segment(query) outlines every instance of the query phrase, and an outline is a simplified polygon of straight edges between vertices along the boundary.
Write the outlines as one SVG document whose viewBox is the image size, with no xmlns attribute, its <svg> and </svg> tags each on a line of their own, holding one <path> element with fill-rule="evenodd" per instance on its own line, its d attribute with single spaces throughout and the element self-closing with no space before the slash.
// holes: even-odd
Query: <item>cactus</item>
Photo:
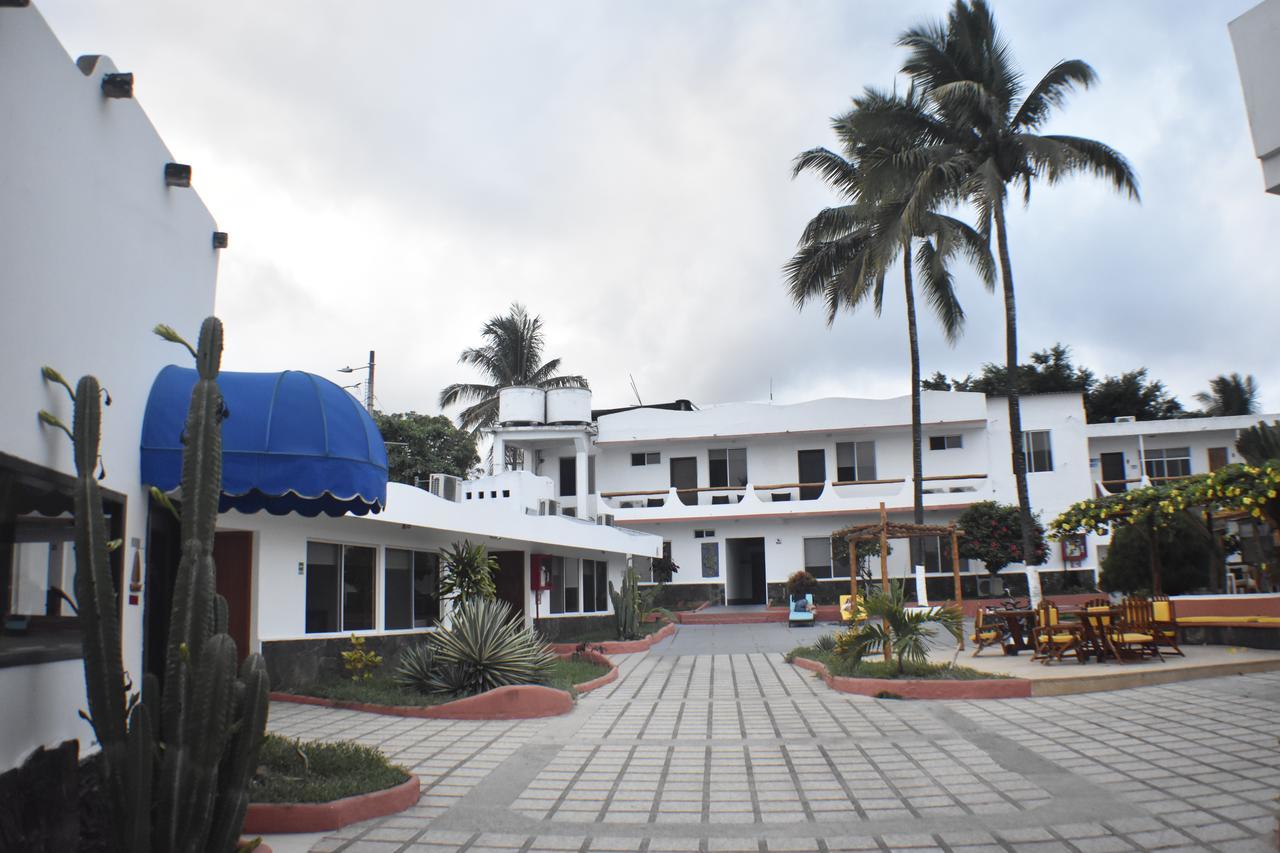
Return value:
<svg viewBox="0 0 1280 853">
<path fill-rule="evenodd" d="M 140 693 L 133 691 L 124 676 L 116 598 L 112 583 L 101 495 L 93 473 L 98 463 L 101 414 L 99 385 L 92 376 L 81 379 L 74 393 L 56 372 L 45 368 L 44 378 L 67 387 L 76 407 L 72 434 L 77 474 L 75 504 L 77 567 L 75 589 L 84 632 L 84 659 L 89 718 L 102 751 L 103 784 L 111 811 L 115 848 L 128 852 L 228 853 L 235 850 L 248 802 L 248 787 L 266 727 L 268 684 L 262 657 L 249 655 L 237 675 L 235 642 L 226 633 L 226 604 L 216 594 L 212 550 L 221 484 L 221 421 L 226 415 L 217 382 L 222 345 L 221 322 L 211 317 L 203 323 L 195 350 L 167 327 L 157 327 L 157 335 L 185 345 L 195 355 L 199 377 L 193 392 L 185 430 L 181 515 L 182 555 L 176 576 L 162 690 L 153 674 L 145 675 Z M 41 411 L 41 422 L 66 430 L 57 417 Z"/>
<path fill-rule="evenodd" d="M 633 568 L 628 567 L 623 578 L 621 591 L 617 590 L 610 580 L 609 585 L 609 592 L 613 605 L 618 639 L 623 640 L 639 639 L 641 635 L 640 626 L 641 602 L 637 576 Z"/>
</svg>

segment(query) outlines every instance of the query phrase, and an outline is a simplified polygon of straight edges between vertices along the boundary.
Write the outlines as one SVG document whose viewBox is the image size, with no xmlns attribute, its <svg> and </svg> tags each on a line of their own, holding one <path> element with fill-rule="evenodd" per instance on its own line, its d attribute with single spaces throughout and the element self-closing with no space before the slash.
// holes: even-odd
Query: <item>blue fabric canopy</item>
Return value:
<svg viewBox="0 0 1280 853">
<path fill-rule="evenodd" d="M 222 427 L 223 456 L 221 509 L 310 516 L 377 513 L 385 507 L 388 472 L 386 450 L 381 434 L 368 412 L 346 391 L 324 378 L 296 370 L 277 373 L 222 372 L 217 380 L 229 414 Z M 141 444 L 141 482 L 167 492 L 180 486 L 184 427 L 197 370 L 170 365 L 160 372 L 152 385 L 144 417 Z"/>
</svg>

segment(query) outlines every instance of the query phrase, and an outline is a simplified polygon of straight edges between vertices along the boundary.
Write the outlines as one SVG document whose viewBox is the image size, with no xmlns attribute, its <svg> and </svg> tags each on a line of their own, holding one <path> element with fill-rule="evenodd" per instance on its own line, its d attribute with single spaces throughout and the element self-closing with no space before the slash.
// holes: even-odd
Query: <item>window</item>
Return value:
<svg viewBox="0 0 1280 853">
<path fill-rule="evenodd" d="M 305 632 L 310 633 L 365 630 L 374 628 L 374 566 L 376 562 L 376 548 L 308 541 L 305 605 Z"/>
<path fill-rule="evenodd" d="M 554 614 L 575 613 L 579 612 L 579 563 L 578 559 L 553 556 L 550 560 L 550 576 L 552 587 L 550 593 L 550 612 Z"/>
<path fill-rule="evenodd" d="M 1050 431 L 1041 431 L 1023 432 L 1027 473 L 1048 472 L 1053 471 L 1053 462 L 1050 438 Z"/>
<path fill-rule="evenodd" d="M 1144 453 L 1145 470 L 1148 477 L 1157 481 L 1172 478 L 1183 477 L 1191 475 L 1190 454 L 1189 447 L 1163 449 L 1146 449 Z"/>
<path fill-rule="evenodd" d="M 714 538 L 715 534 L 715 531 L 711 529 L 696 529 L 692 532 L 695 539 L 700 538 Z"/>
<path fill-rule="evenodd" d="M 938 450 L 959 449 L 963 447 L 963 435 L 935 435 L 929 437 L 929 450 Z"/>
<path fill-rule="evenodd" d="M 607 565 L 606 561 L 590 560 L 582 560 L 582 612 L 606 612 L 608 608 L 608 590 Z"/>
<path fill-rule="evenodd" d="M 384 554 L 384 587 L 385 593 L 384 626 L 388 630 L 430 627 L 439 617 L 439 554 L 394 548 L 386 548 Z"/>
<path fill-rule="evenodd" d="M 660 464 L 660 453 L 656 452 L 640 452 L 631 454 L 631 465 L 634 467 L 649 465 L 656 465 Z"/>
<path fill-rule="evenodd" d="M 0 453 L 0 608 L 5 616 L 25 616 L 32 627 L 74 629 L 80 622 L 62 595 L 74 598 L 75 557 L 73 508 L 74 478 L 65 475 Z M 103 503 L 109 541 L 123 537 L 125 502 L 123 496 L 103 490 Z M 124 553 L 133 549 L 125 545 L 108 552 L 115 589 L 119 595 Z M 66 643 L 66 654 L 58 657 L 79 657 L 79 641 Z M 31 663 L 16 656 L 8 661 L 14 664 Z"/>
<path fill-rule="evenodd" d="M 816 578 L 823 579 L 832 579 L 832 565 L 831 542 L 830 537 L 819 537 L 817 538 L 804 538 L 803 545 L 805 570 Z"/>
<path fill-rule="evenodd" d="M 559 497 L 576 497 L 576 457 L 559 457 Z"/>
<path fill-rule="evenodd" d="M 731 448 L 727 449 L 712 449 L 708 451 L 709 469 L 709 486 L 714 487 L 739 487 L 747 485 L 747 452 L 745 448 Z"/>
<path fill-rule="evenodd" d="M 837 466 L 837 480 L 842 481 L 875 480 L 876 474 L 875 441 L 860 441 L 858 442 L 845 442 L 836 444 Z"/>
<path fill-rule="evenodd" d="M 952 573 L 952 557 L 951 542 L 949 537 L 932 536 L 920 539 L 920 550 L 921 562 L 927 572 L 934 573 Z M 962 557 L 959 562 L 959 572 L 969 572 L 969 560 Z"/>
</svg>

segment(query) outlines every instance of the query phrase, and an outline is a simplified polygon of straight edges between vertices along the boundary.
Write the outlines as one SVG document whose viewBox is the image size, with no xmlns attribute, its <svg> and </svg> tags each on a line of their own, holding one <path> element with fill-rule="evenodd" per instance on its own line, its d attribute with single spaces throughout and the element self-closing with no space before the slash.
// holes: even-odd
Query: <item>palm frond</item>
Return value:
<svg viewBox="0 0 1280 853">
<path fill-rule="evenodd" d="M 1018 130 L 1033 130 L 1041 126 L 1054 108 L 1064 106 L 1067 96 L 1078 87 L 1086 89 L 1098 80 L 1097 74 L 1089 64 L 1078 59 L 1060 61 L 1045 74 L 1028 93 L 1010 123 L 1011 127 Z"/>
<path fill-rule="evenodd" d="M 476 400 L 482 400 L 496 395 L 498 388 L 494 386 L 468 383 L 455 383 L 446 387 L 440 392 L 439 405 L 443 408 L 454 404 Z"/>
<path fill-rule="evenodd" d="M 806 172 L 816 173 L 826 184 L 851 199 L 857 198 L 860 183 L 857 167 L 840 155 L 825 148 L 819 147 L 802 152 L 793 160 L 792 175 L 793 179 Z"/>
<path fill-rule="evenodd" d="M 923 240 L 917 248 L 915 261 L 924 295 L 943 329 L 947 342 L 953 346 L 957 341 L 963 329 L 965 316 L 954 290 L 953 278 L 948 268 L 946 255 L 938 250 L 931 240 Z"/>
<path fill-rule="evenodd" d="M 1115 190 L 1136 201 L 1140 201 L 1137 176 L 1132 167 L 1124 156 L 1109 146 L 1096 140 L 1068 135 L 1046 135 L 1038 138 L 1055 141 L 1073 152 L 1068 168 L 1069 172 L 1083 172 L 1109 181 Z"/>
</svg>

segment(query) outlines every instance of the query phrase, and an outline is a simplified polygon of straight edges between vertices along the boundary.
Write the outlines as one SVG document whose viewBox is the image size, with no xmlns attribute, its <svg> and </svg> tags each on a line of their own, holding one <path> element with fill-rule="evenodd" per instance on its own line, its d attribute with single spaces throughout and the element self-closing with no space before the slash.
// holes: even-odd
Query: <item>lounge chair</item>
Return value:
<svg viewBox="0 0 1280 853">
<path fill-rule="evenodd" d="M 1174 653 L 1181 656 L 1185 656 L 1178 645 L 1178 624 L 1174 604 L 1166 594 L 1152 597 L 1152 603 L 1156 642 L 1158 647 L 1170 649 Z"/>
<path fill-rule="evenodd" d="M 971 638 L 976 647 L 972 656 L 976 657 L 984 648 L 994 645 L 1002 645 L 1007 633 L 1007 627 L 1004 620 L 998 619 L 989 622 L 987 614 L 989 607 L 979 607 L 976 614 L 974 632 Z"/>
<path fill-rule="evenodd" d="M 840 618 L 842 622 L 850 622 L 859 623 L 865 621 L 867 617 L 862 596 L 857 596 L 856 600 L 856 604 L 850 604 L 853 597 L 849 595 L 841 595 L 839 598 L 839 608 Z"/>
<path fill-rule="evenodd" d="M 804 624 L 813 624 L 815 620 L 815 613 L 812 594 L 806 594 L 801 598 L 794 598 L 789 607 L 789 625 Z"/>
</svg>

